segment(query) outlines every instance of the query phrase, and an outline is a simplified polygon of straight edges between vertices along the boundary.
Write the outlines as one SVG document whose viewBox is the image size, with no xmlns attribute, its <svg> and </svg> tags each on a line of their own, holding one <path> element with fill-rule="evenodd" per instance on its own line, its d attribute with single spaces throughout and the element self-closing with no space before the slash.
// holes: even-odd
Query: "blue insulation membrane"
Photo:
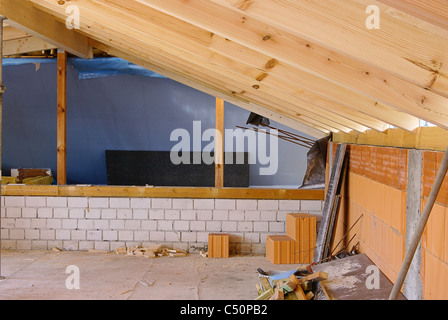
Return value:
<svg viewBox="0 0 448 320">
<path fill-rule="evenodd" d="M 69 64 L 78 70 L 78 76 L 80 80 L 94 79 L 127 74 L 144 76 L 154 78 L 166 78 L 161 75 L 127 61 L 120 58 L 111 57 L 109 58 L 97 58 L 89 60 L 78 58 L 69 58 Z M 48 58 L 7 58 L 3 60 L 3 67 L 12 66 L 17 66 L 27 64 L 34 64 L 55 63 L 58 59 Z"/>
</svg>

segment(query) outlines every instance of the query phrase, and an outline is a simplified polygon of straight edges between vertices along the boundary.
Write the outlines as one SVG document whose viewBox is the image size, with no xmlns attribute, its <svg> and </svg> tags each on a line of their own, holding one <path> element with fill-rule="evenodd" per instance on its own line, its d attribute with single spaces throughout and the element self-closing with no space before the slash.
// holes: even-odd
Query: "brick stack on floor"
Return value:
<svg viewBox="0 0 448 320">
<path fill-rule="evenodd" d="M 303 264 L 312 263 L 316 243 L 317 223 L 316 217 L 305 213 L 292 213 L 287 214 L 286 225 L 286 235 L 268 235 L 266 242 L 266 256 L 273 264 L 293 264 L 298 263 Z"/>
</svg>

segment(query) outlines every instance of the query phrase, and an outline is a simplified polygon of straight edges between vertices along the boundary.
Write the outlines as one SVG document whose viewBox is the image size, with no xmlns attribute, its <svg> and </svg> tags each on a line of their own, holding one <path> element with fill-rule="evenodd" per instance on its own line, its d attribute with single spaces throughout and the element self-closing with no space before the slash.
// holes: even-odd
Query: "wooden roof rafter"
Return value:
<svg viewBox="0 0 448 320">
<path fill-rule="evenodd" d="M 169 0 L 73 0 L 63 3 L 56 0 L 0 0 L 0 13 L 29 30 L 74 54 L 87 58 L 91 57 L 92 46 L 165 75 L 173 79 L 316 137 L 320 137 L 331 132 L 365 132 L 371 129 L 382 132 L 393 126 L 412 132 L 419 126 L 419 118 L 448 129 L 448 49 L 448 32 L 437 20 L 430 26 L 431 15 L 425 14 L 423 23 L 418 22 L 420 18 L 406 19 L 390 13 L 397 10 L 389 7 L 388 1 L 346 0 L 305 1 L 281 0 Z M 365 28 L 365 7 L 373 3 L 389 13 L 381 15 L 382 29 L 372 31 Z M 64 26 L 67 5 L 78 5 L 81 13 L 81 30 L 69 30 Z M 434 10 L 440 0 L 427 0 L 432 3 L 424 7 L 429 11 Z"/>
</svg>

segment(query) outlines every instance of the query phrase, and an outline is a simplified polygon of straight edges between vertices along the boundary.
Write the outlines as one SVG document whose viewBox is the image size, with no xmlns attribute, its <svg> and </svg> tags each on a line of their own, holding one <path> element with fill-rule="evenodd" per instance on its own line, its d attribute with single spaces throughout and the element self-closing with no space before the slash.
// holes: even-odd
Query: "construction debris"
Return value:
<svg viewBox="0 0 448 320">
<path fill-rule="evenodd" d="M 176 257 L 182 257 L 187 256 L 188 253 L 186 251 L 179 249 L 175 249 L 165 248 L 161 245 L 156 244 L 144 247 L 140 246 L 130 247 L 120 247 L 115 249 L 116 254 L 121 254 L 131 256 L 142 256 L 146 258 L 153 258 L 165 256 Z"/>
<path fill-rule="evenodd" d="M 306 269 L 297 269 L 286 272 L 271 275 L 258 268 L 260 283 L 256 285 L 258 296 L 255 300 L 310 300 L 314 299 L 315 293 L 312 291 L 316 290 L 316 284 L 320 281 L 328 280 L 328 274 L 324 272 L 319 272 L 311 273 Z"/>
</svg>

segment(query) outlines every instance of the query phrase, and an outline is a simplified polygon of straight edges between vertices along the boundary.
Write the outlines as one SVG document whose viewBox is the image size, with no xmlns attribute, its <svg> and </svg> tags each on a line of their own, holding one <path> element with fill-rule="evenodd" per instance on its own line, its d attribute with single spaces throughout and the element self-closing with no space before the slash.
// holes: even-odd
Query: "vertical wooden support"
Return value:
<svg viewBox="0 0 448 320">
<path fill-rule="evenodd" d="M 57 130 L 57 185 L 67 185 L 66 152 L 66 142 L 67 132 L 66 128 L 67 122 L 66 116 L 67 106 L 67 53 L 63 50 L 58 50 L 57 59 Z"/>
<path fill-rule="evenodd" d="M 215 126 L 216 130 L 215 143 L 215 187 L 220 188 L 224 187 L 224 102 L 222 99 L 216 98 L 216 122 Z"/>
</svg>

